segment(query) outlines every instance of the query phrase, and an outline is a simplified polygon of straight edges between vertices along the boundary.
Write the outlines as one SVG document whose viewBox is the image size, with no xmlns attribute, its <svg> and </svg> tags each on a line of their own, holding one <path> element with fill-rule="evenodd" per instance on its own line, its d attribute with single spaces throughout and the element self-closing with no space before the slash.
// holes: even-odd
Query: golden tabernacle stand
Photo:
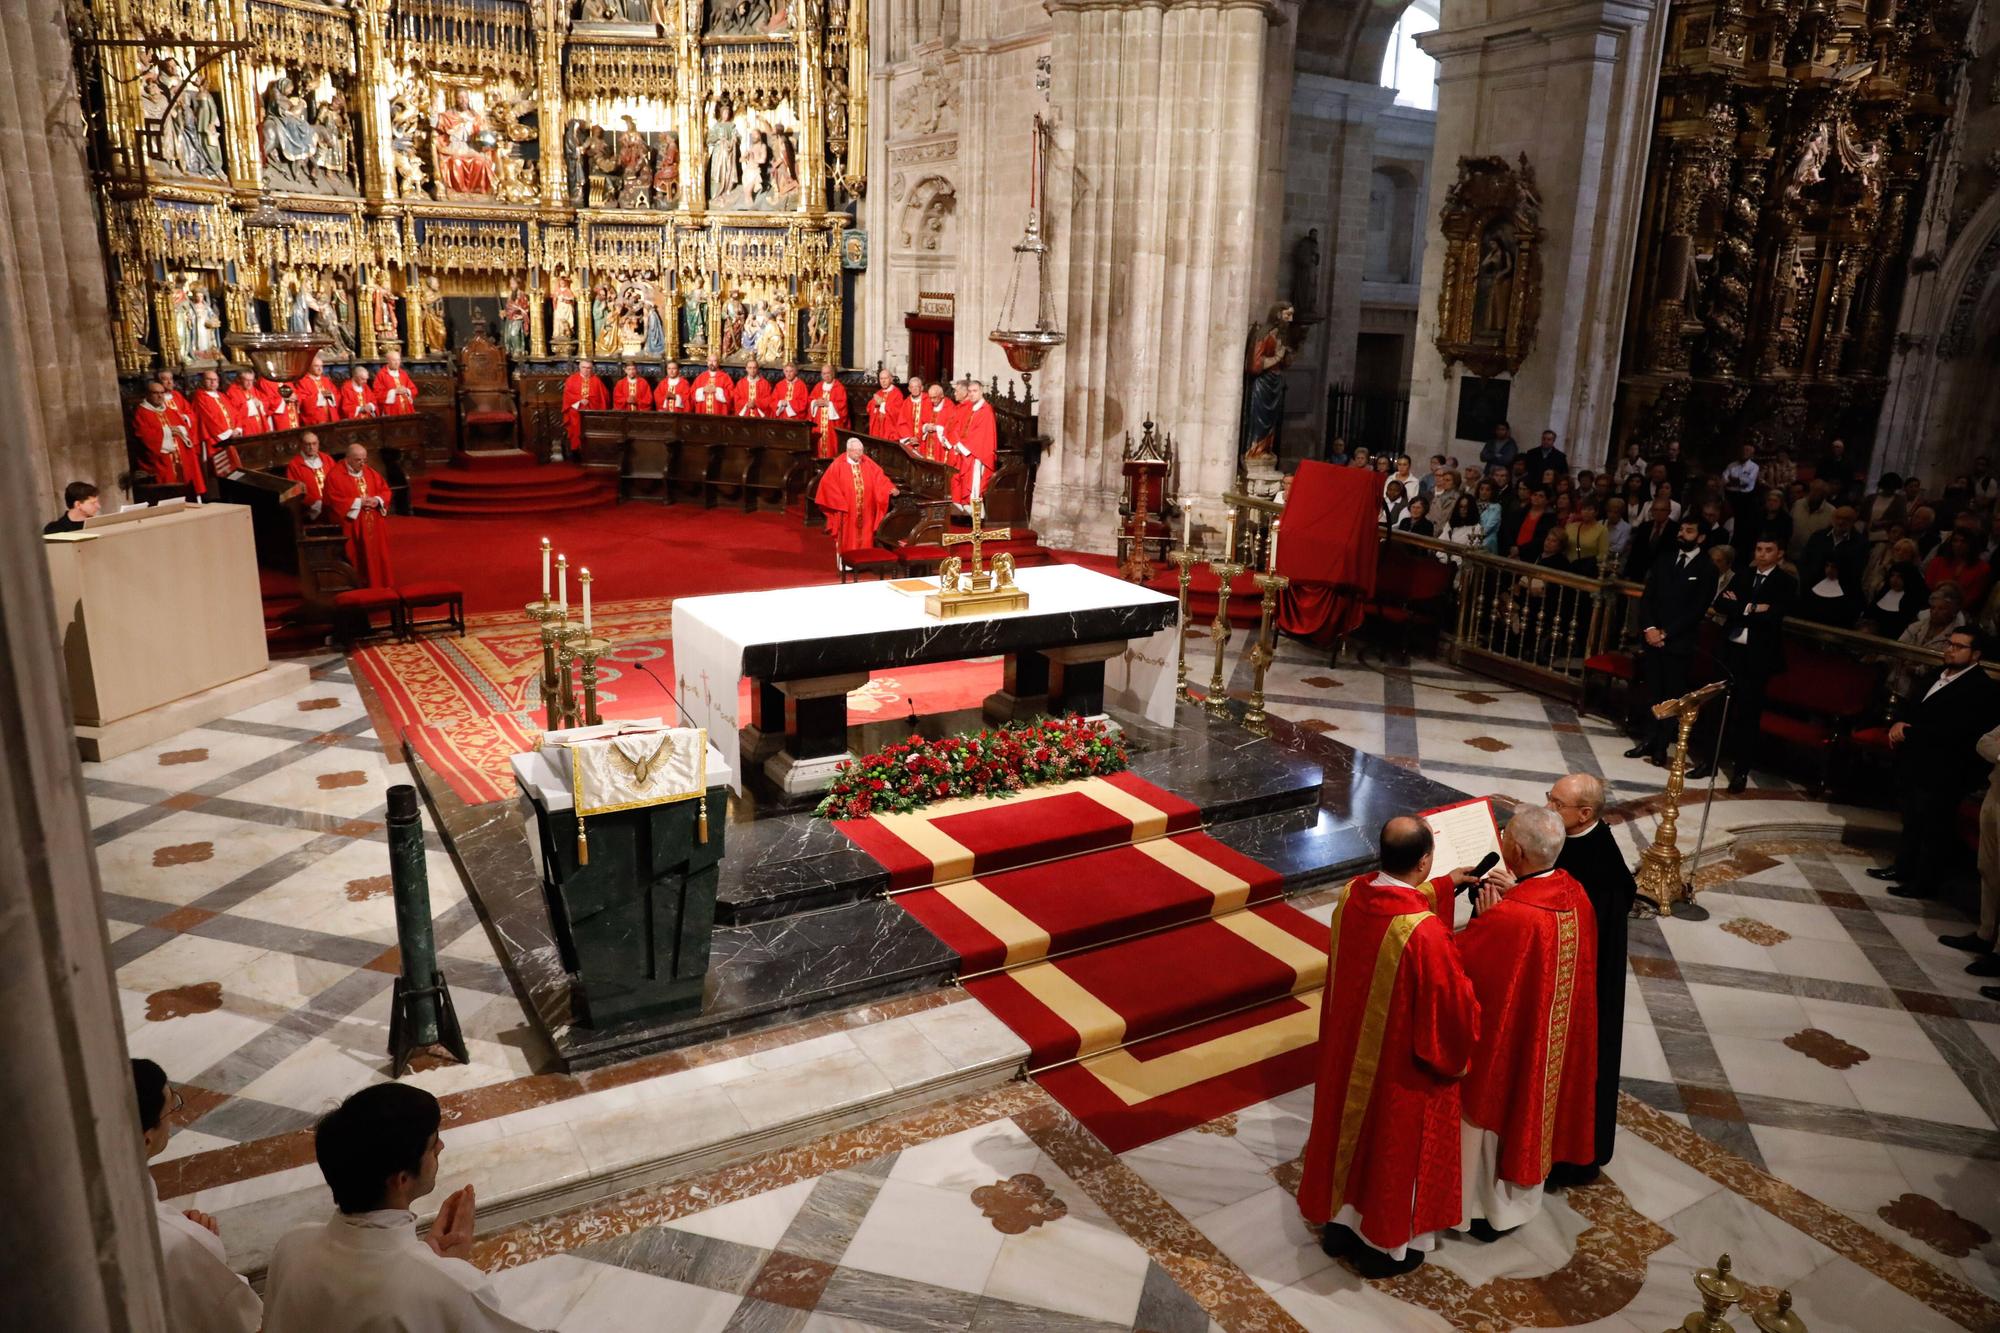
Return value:
<svg viewBox="0 0 2000 1333">
<path fill-rule="evenodd" d="M 994 558 L 992 570 L 982 569 L 981 556 L 983 542 L 1009 539 L 1010 528 L 984 529 L 982 502 L 976 494 L 970 502 L 971 530 L 965 533 L 948 533 L 940 539 L 945 546 L 971 544 L 971 569 L 963 574 L 959 557 L 948 557 L 939 568 L 939 592 L 927 595 L 925 604 L 928 614 L 943 620 L 970 615 L 1023 610 L 1029 606 L 1029 595 L 1015 584 L 1013 557 L 1003 552 Z"/>
<path fill-rule="evenodd" d="M 1679 717 L 1678 732 L 1670 759 L 1668 780 L 1664 792 L 1665 807 L 1651 846 L 1643 852 L 1636 876 L 1639 893 L 1655 907 L 1660 915 L 1670 915 L 1673 902 L 1692 899 L 1692 885 L 1683 873 L 1683 858 L 1676 844 L 1679 806 L 1684 787 L 1688 741 L 1700 708 L 1726 687 L 1718 680 L 1680 697 L 1655 704 L 1651 712 L 1658 718 Z"/>
</svg>

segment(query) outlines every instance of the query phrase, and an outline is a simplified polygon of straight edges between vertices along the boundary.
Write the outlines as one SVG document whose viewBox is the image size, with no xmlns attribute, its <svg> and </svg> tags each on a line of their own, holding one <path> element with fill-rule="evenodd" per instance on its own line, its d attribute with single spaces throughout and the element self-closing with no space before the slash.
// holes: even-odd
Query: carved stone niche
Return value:
<svg viewBox="0 0 2000 1333">
<path fill-rule="evenodd" d="M 1437 347 L 1447 367 L 1457 361 L 1482 378 L 1516 372 L 1533 346 L 1542 294 L 1540 199 L 1532 170 L 1524 154 L 1514 166 L 1497 156 L 1459 159 L 1458 178 L 1448 192 L 1440 217 L 1444 246 L 1443 274 L 1439 299 Z"/>
</svg>

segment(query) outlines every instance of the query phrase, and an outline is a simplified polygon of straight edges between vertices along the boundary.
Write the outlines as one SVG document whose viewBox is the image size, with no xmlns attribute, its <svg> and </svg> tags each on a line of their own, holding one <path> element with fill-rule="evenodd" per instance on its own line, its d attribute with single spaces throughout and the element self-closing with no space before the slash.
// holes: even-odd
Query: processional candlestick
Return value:
<svg viewBox="0 0 2000 1333">
<path fill-rule="evenodd" d="M 1692 888 L 1683 872 L 1683 858 L 1677 846 L 1678 813 L 1685 782 L 1688 742 L 1700 707 L 1726 687 L 1719 680 L 1683 696 L 1656 704 L 1652 710 L 1656 718 L 1678 717 L 1678 732 L 1669 764 L 1669 774 L 1664 794 L 1665 808 L 1651 845 L 1643 852 L 1636 874 L 1638 892 L 1657 906 L 1660 915 L 1671 915 L 1673 902 L 1692 898 Z"/>
</svg>

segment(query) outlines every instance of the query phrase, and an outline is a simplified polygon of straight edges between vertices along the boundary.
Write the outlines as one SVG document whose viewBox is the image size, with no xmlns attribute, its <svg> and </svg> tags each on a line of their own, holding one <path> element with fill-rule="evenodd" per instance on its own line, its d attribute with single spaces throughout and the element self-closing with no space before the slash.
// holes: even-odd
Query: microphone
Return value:
<svg viewBox="0 0 2000 1333">
<path fill-rule="evenodd" d="M 622 662 L 621 665 L 629 665 L 644 673 L 656 683 L 674 704 L 681 717 L 691 727 L 695 725 L 694 721 L 681 704 L 678 699 L 661 678 L 641 662 L 637 661 Z"/>
<path fill-rule="evenodd" d="M 1484 877 L 1501 859 L 1498 851 L 1489 851 L 1472 869 L 1471 874 L 1475 877 L 1457 891 L 1469 895 L 1482 886 Z"/>
</svg>

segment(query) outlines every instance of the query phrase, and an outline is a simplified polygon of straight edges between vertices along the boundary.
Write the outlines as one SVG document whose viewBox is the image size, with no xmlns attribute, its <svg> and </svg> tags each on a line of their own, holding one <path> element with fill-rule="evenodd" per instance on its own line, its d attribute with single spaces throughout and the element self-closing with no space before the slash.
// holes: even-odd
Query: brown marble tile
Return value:
<svg viewBox="0 0 2000 1333">
<path fill-rule="evenodd" d="M 1670 957 L 1648 955 L 1633 953 L 1629 958 L 1631 969 L 1634 973 L 1640 976 L 1664 979 L 1679 979 L 1681 975 L 1677 961 Z"/>
<path fill-rule="evenodd" d="M 319 789 L 329 791 L 361 786 L 367 783 L 368 775 L 359 769 L 317 775 L 316 784 Z"/>
<path fill-rule="evenodd" d="M 1553 722 L 1548 724 L 1552 733 L 1561 734 L 1580 735 L 1584 734 L 1584 729 L 1580 724 L 1563 722 Z"/>
<path fill-rule="evenodd" d="M 156 868 L 167 868 L 204 862 L 212 859 L 214 852 L 213 842 L 201 841 L 185 844 L 169 845 L 156 848 L 152 856 L 151 864 Z"/>
<path fill-rule="evenodd" d="M 1307 719 L 1296 724 L 1299 729 L 1319 734 L 1325 734 L 1340 730 L 1336 724 L 1322 719 Z"/>
<path fill-rule="evenodd" d="M 335 697 L 322 697 L 297 701 L 296 709 L 301 712 L 321 711 L 338 708 L 341 702 Z"/>
<path fill-rule="evenodd" d="M 1989 1230 L 1978 1222 L 1966 1217 L 1925 1195 L 1909 1192 L 1877 1210 L 1878 1217 L 1941 1253 L 1956 1258 L 1965 1257 L 1994 1239 Z"/>
<path fill-rule="evenodd" d="M 399 946 L 392 946 L 365 965 L 366 969 L 391 975 L 399 975 L 401 971 L 400 952 Z"/>
<path fill-rule="evenodd" d="M 1343 683 L 1337 679 L 1327 675 L 1316 675 L 1302 678 L 1300 683 L 1317 689 L 1327 689 L 1344 688 Z"/>
<path fill-rule="evenodd" d="M 381 831 L 385 826 L 377 821 L 355 819 L 342 822 L 331 827 L 330 832 L 338 836 L 344 836 L 355 839 L 366 839 Z"/>
<path fill-rule="evenodd" d="M 164 767 L 203 762 L 209 757 L 208 749 L 201 747 L 169 751 L 159 754 L 157 761 L 158 765 Z"/>
<path fill-rule="evenodd" d="M 1720 926 L 1721 930 L 1745 940 L 1768 948 L 1792 939 L 1788 932 L 1764 922 L 1748 917 L 1736 917 Z"/>
<path fill-rule="evenodd" d="M 1728 1090 L 1684 1084 L 1677 1084 L 1685 1112 L 1692 1116 L 1696 1115 L 1725 1120 L 1744 1121 L 1746 1116 L 1734 1093 Z"/>
<path fill-rule="evenodd" d="M 311 1130 L 303 1130 L 149 1165 L 161 1198 L 173 1198 L 196 1191 L 308 1164 L 314 1160 Z"/>
<path fill-rule="evenodd" d="M 344 887 L 345 897 L 352 902 L 362 902 L 387 896 L 391 893 L 393 886 L 393 877 L 387 874 L 348 880 Z"/>
<path fill-rule="evenodd" d="M 781 1251 L 772 1254 L 745 1293 L 747 1297 L 798 1310 L 811 1311 L 816 1307 L 836 1269 L 834 1264 Z"/>
<path fill-rule="evenodd" d="M 155 928 L 178 933 L 189 930 L 214 918 L 217 913 L 189 905 L 174 909 L 148 923 Z"/>
<path fill-rule="evenodd" d="M 207 797 L 191 792 L 183 792 L 170 795 L 158 803 L 161 808 L 183 812 L 198 809 L 207 803 Z"/>
<path fill-rule="evenodd" d="M 1068 1215 L 1068 1207 L 1042 1178 L 1031 1173 L 1019 1173 L 1009 1178 L 976 1188 L 971 1193 L 971 1201 L 1001 1234 L 1021 1235 L 1038 1226 L 1061 1219 Z"/>
<path fill-rule="evenodd" d="M 188 1128 L 210 1111 L 230 1100 L 227 1094 L 188 1084 L 176 1084 L 176 1089 L 180 1094 L 182 1102 L 180 1109 L 168 1112 L 168 1123 L 175 1129 Z"/>
<path fill-rule="evenodd" d="M 1403 718 L 1413 718 L 1417 716 L 1417 711 L 1413 706 L 1403 705 L 1384 705 L 1381 711 L 1385 716 Z"/>
<path fill-rule="evenodd" d="M 1820 900 L 1825 906 L 1836 909 L 1867 910 L 1867 900 L 1861 895 L 1852 891 L 1819 889 L 1815 891 Z"/>
<path fill-rule="evenodd" d="M 1620 1125 L 1649 1142 L 1966 1329 L 2000 1328 L 2000 1304 L 1960 1279 L 1902 1249 L 1845 1214 L 1765 1172 L 1627 1093 L 1620 1097 Z"/>
<path fill-rule="evenodd" d="M 1510 744 L 1490 736 L 1478 736 L 1465 739 L 1463 743 L 1468 746 L 1489 754 L 1502 752 L 1513 748 Z"/>
<path fill-rule="evenodd" d="M 1476 705 L 1485 705 L 1498 702 L 1500 697 L 1476 690 L 1456 692 L 1455 697 L 1464 702 Z"/>
<path fill-rule="evenodd" d="M 1929 992 L 1901 989 L 1895 989 L 1894 994 L 1905 1009 L 1913 1013 L 1950 1017 L 1958 1015 L 1956 1007 L 1949 997 Z"/>
<path fill-rule="evenodd" d="M 1807 1028 L 1782 1039 L 1784 1045 L 1832 1069 L 1843 1070 L 1851 1069 L 1870 1058 L 1870 1052 L 1821 1029 Z"/>
<path fill-rule="evenodd" d="M 550 1073 L 529 1076 L 487 1086 L 446 1094 L 439 1098 L 446 1128 L 458 1127 L 580 1096 L 583 1090 L 576 1078 L 568 1074 Z"/>
<path fill-rule="evenodd" d="M 212 1012 L 220 1008 L 222 1003 L 222 984 L 217 981 L 206 981 L 157 991 L 147 995 L 146 1021 L 161 1022 L 189 1016 Z"/>
<path fill-rule="evenodd" d="M 1196 1127 L 1197 1132 L 1224 1137 L 1235 1137 L 1238 1132 L 1238 1118 L 1236 1113 L 1228 1113 Z"/>
</svg>

